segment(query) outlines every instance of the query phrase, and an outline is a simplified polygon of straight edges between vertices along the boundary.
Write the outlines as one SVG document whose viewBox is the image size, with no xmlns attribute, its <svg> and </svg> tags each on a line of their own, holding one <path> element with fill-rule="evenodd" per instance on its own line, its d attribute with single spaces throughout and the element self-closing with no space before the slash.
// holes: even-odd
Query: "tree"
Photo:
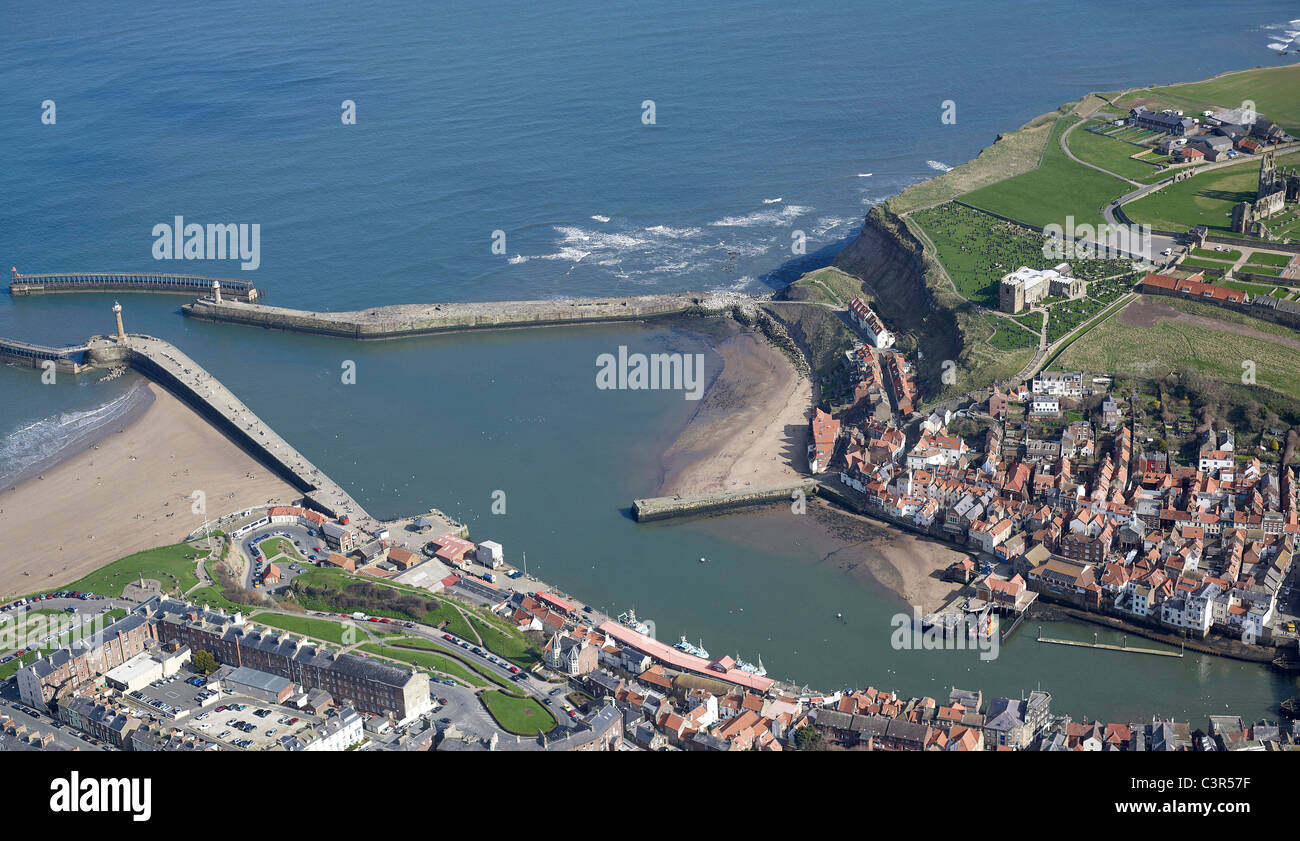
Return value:
<svg viewBox="0 0 1300 841">
<path fill-rule="evenodd" d="M 804 726 L 799 728 L 795 732 L 795 744 L 798 750 L 803 751 L 809 751 L 816 750 L 820 747 L 822 736 L 818 730 L 810 726 Z"/>
<path fill-rule="evenodd" d="M 209 652 L 205 650 L 200 650 L 192 656 L 192 665 L 195 672 L 205 675 L 212 673 L 218 669 L 218 665 L 213 655 Z"/>
</svg>

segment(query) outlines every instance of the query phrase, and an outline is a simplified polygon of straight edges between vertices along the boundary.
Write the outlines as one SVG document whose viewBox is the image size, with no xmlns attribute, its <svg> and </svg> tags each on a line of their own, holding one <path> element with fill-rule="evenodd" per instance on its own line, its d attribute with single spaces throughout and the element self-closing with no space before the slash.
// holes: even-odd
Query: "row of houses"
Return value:
<svg viewBox="0 0 1300 841">
<path fill-rule="evenodd" d="M 848 433 L 846 447 L 834 470 L 843 486 L 862 494 L 867 511 L 968 547 L 998 566 L 982 594 L 987 600 L 1017 599 L 1024 590 L 1204 637 L 1214 630 L 1255 642 L 1272 642 L 1279 594 L 1290 572 L 1296 536 L 1299 532 L 1293 471 L 1273 471 L 1256 457 L 1238 458 L 1228 429 L 1205 436 L 1196 465 L 1170 467 L 1164 453 L 1135 454 L 1131 428 L 1119 427 L 1110 450 L 1097 459 L 1095 435 L 1088 421 L 1072 421 L 1054 439 L 1023 434 L 1012 448 L 1004 444 L 1006 421 L 989 426 L 983 452 L 974 452 L 936 416 L 922 425 L 920 437 L 908 450 L 902 430 L 871 420 Z M 1043 374 L 1032 383 L 1036 401 L 1048 394 L 1086 394 L 1082 372 Z M 1108 416 L 1118 425 L 1120 407 L 1112 399 Z M 949 574 L 970 583 L 972 567 Z"/>
</svg>

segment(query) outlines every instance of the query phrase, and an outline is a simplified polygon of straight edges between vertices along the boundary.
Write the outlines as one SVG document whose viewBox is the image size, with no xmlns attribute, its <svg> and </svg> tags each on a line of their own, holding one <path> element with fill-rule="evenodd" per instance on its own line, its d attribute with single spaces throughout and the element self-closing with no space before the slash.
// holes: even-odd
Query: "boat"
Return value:
<svg viewBox="0 0 1300 841">
<path fill-rule="evenodd" d="M 1272 662 L 1275 667 L 1284 671 L 1291 672 L 1300 671 L 1300 656 L 1294 653 L 1286 653 L 1274 658 Z"/>
<path fill-rule="evenodd" d="M 1291 719 L 1300 719 L 1300 697 L 1292 697 L 1286 699 L 1279 704 L 1282 715 Z"/>
<path fill-rule="evenodd" d="M 704 557 L 700 557 L 699 561 L 701 564 L 706 563 L 706 558 Z"/>
<path fill-rule="evenodd" d="M 752 664 L 745 661 L 737 654 L 736 658 L 736 668 L 747 673 L 762 677 L 767 674 L 765 667 L 763 667 L 760 654 L 757 665 Z"/>
<path fill-rule="evenodd" d="M 634 630 L 643 635 L 649 635 L 651 630 L 649 625 L 645 622 L 638 619 L 634 609 L 631 609 L 617 616 L 617 621 L 621 624 Z"/>
<path fill-rule="evenodd" d="M 678 643 L 674 645 L 675 648 L 688 654 L 703 659 L 709 659 L 709 653 L 704 648 L 701 641 L 698 646 L 689 643 L 685 636 L 686 635 L 682 635 Z"/>
</svg>

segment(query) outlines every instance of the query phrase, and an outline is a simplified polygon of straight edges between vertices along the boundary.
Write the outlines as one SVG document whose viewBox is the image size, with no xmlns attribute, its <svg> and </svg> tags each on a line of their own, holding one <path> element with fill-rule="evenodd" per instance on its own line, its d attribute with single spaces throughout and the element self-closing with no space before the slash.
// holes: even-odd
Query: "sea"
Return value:
<svg viewBox="0 0 1300 841">
<path fill-rule="evenodd" d="M 0 258 L 25 273 L 84 270 L 176 272 L 253 279 L 269 303 L 320 311 L 409 302 L 501 300 L 702 290 L 766 293 L 827 262 L 856 232 L 871 205 L 974 156 L 998 135 L 1085 93 L 1204 78 L 1226 70 L 1295 62 L 1300 26 L 1294 2 L 1179 4 L 1030 2 L 576 3 L 144 2 L 4 5 L 5 53 L 0 62 Z M 779 510 L 640 526 L 629 517 L 630 500 L 656 492 L 662 455 L 695 407 L 675 391 L 598 391 L 595 358 L 618 349 L 703 353 L 711 375 L 722 364 L 706 335 L 677 323 L 556 328 L 363 344 L 184 320 L 179 296 L 119 295 L 128 329 L 175 341 L 379 517 L 440 509 L 469 523 L 472 537 L 501 541 L 510 561 L 612 614 L 633 607 L 666 638 L 702 641 L 711 651 L 762 659 L 772 676 L 826 690 L 867 685 L 942 698 L 952 685 L 1015 697 L 1038 687 L 1052 692 L 1055 710 L 1082 717 L 1140 720 L 1151 715 L 1268 717 L 1297 684 L 1262 667 L 1211 657 L 1163 658 L 1045 645 L 1023 628 L 992 662 L 966 652 L 899 651 L 890 645 L 890 619 L 907 606 L 859 571 L 873 559 L 839 545 L 813 522 Z M 94 426 L 133 385 L 133 374 L 101 383 L 102 372 L 43 383 L 38 371 L 0 366 L 0 477 L 15 475 Z M 0 336 L 60 346 L 112 331 L 113 295 L 0 296 Z M 259 266 L 246 272 L 237 260 L 155 260 L 155 225 L 185 222 L 259 225 Z M 1091 640 L 1093 627 L 1045 622 L 1044 635 Z"/>
</svg>

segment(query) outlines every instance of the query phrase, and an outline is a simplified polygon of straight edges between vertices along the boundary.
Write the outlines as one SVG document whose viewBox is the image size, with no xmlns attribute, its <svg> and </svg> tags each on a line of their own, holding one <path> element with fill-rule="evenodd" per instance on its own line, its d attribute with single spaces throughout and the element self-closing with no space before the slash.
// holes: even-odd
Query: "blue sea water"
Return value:
<svg viewBox="0 0 1300 841">
<path fill-rule="evenodd" d="M 336 310 L 414 301 L 490 300 L 701 289 L 770 290 L 826 259 L 855 232 L 869 205 L 974 155 L 997 135 L 1086 92 L 1201 78 L 1225 70 L 1290 61 L 1268 48 L 1300 31 L 1293 2 L 1182 4 L 1177 8 L 1124 2 L 812 2 L 799 3 L 258 3 L 6 4 L 0 12 L 7 45 L 0 61 L 0 258 L 23 271 L 154 270 L 251 277 L 274 304 Z M 650 529 L 632 524 L 618 508 L 656 489 L 655 458 L 690 413 L 676 394 L 627 403 L 593 398 L 590 359 L 623 343 L 708 351 L 676 329 L 598 328 L 364 345 L 185 322 L 176 297 L 123 296 L 129 329 L 175 340 L 379 515 L 439 506 L 470 521 L 477 537 L 504 536 L 560 585 L 606 607 L 629 606 L 724 649 L 763 654 L 773 673 L 827 686 L 897 676 L 897 686 L 922 692 L 932 679 L 846 625 L 818 626 L 844 592 L 844 575 L 788 544 L 757 550 L 729 536 L 725 520 Z M 45 451 L 66 416 L 110 403 L 122 388 L 68 380 L 44 387 L 30 370 L 0 367 L 0 429 L 10 465 Z M 111 328 L 111 296 L 0 297 L 0 335 L 51 344 L 74 343 Z M 152 227 L 181 214 L 187 221 L 260 224 L 261 267 L 242 273 L 235 262 L 154 261 Z M 1240 704 L 1263 709 L 1281 689 L 1270 678 L 1233 679 Z M 1126 707 L 1067 672 L 1059 677 L 1093 713 Z M 510 486 L 517 513 L 497 523 L 486 518 L 491 490 Z M 807 593 L 794 628 L 784 599 L 794 569 Z M 855 615 L 878 616 L 894 606 L 879 593 L 862 590 Z M 334 386 L 342 359 L 359 362 L 356 392 Z M 731 592 L 746 593 L 746 615 L 710 609 Z M 1009 693 L 1024 672 L 1008 661 L 996 681 Z M 676 565 L 704 554 L 717 561 L 706 571 Z M 356 125 L 341 124 L 342 101 L 356 102 Z M 807 235 L 808 256 L 791 253 L 793 232 Z M 1218 689 L 1215 677 L 1189 674 L 1188 685 Z M 57 123 L 41 124 L 43 101 L 55 101 Z M 956 124 L 940 123 L 944 101 L 956 103 Z M 492 252 L 494 231 L 505 232 L 505 253 Z"/>
</svg>

